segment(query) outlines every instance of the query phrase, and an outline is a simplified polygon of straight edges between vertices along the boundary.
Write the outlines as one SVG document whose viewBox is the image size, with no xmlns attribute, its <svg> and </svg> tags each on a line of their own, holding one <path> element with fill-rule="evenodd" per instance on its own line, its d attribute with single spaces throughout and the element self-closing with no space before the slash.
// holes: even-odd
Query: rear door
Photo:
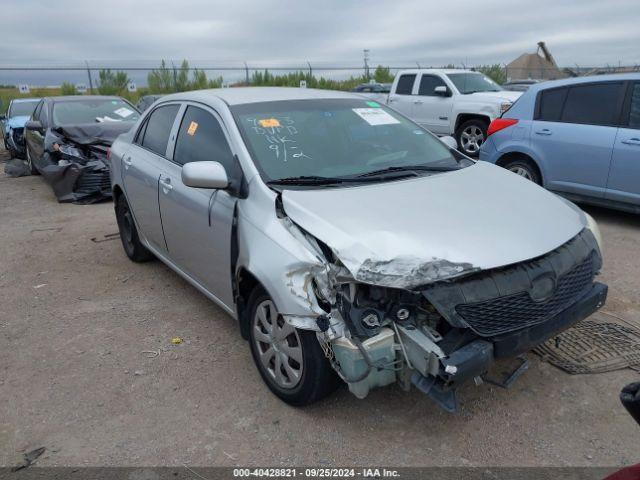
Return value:
<svg viewBox="0 0 640 480">
<path fill-rule="evenodd" d="M 415 99 L 413 95 L 416 82 L 417 74 L 414 73 L 408 74 L 409 73 L 400 75 L 393 91 L 390 93 L 388 103 L 391 107 L 408 117 L 413 119 L 413 108 Z"/>
<path fill-rule="evenodd" d="M 601 82 L 600 83 L 580 84 L 541 91 L 537 100 L 536 113 L 531 132 L 532 147 L 536 150 L 542 164 L 547 187 L 553 190 L 598 198 L 604 198 L 620 112 L 624 95 L 624 82 Z"/>
<path fill-rule="evenodd" d="M 134 142 L 124 155 L 122 159 L 122 170 L 124 187 L 129 204 L 135 218 L 139 231 L 152 247 L 162 252 L 166 251 L 158 202 L 159 192 L 158 186 L 160 177 L 164 172 L 167 161 L 167 150 L 172 129 L 180 107 L 179 103 L 174 103 L 160 106 L 154 109 L 146 119 L 137 133 Z"/>
<path fill-rule="evenodd" d="M 206 107 L 188 104 L 178 130 L 172 159 L 160 179 L 160 208 L 164 232 L 170 259 L 229 308 L 233 305 L 231 277 L 231 236 L 236 198 L 225 190 L 203 189 L 185 186 L 181 181 L 182 166 L 188 162 L 217 161 L 223 165 L 230 179 L 238 177 L 239 171 L 222 121 L 214 111 Z"/>
<path fill-rule="evenodd" d="M 640 205 L 640 81 L 630 83 L 624 106 L 621 126 L 618 130 L 615 142 L 606 196 L 610 200 L 625 202 Z"/>
<path fill-rule="evenodd" d="M 449 134 L 450 117 L 453 106 L 453 97 L 443 96 L 435 93 L 435 87 L 442 87 L 448 88 L 443 79 L 436 75 L 430 74 L 422 74 L 419 83 L 417 94 L 414 100 L 413 116 L 413 120 L 430 130 L 433 133 L 442 135 Z"/>
</svg>

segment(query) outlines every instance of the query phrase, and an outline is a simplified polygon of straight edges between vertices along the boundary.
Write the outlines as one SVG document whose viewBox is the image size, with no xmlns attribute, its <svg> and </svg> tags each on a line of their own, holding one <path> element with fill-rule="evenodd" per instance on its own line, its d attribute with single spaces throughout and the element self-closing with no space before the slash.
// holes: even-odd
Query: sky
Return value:
<svg viewBox="0 0 640 480">
<path fill-rule="evenodd" d="M 242 67 L 245 61 L 251 66 L 305 67 L 309 61 L 319 74 L 336 75 L 341 73 L 318 70 L 325 67 L 362 65 L 363 49 L 370 49 L 371 65 L 410 66 L 473 65 L 508 62 L 525 52 L 536 52 L 536 42 L 544 40 L 560 66 L 640 65 L 640 0 L 451 0 L 447 1 L 413 0 L 324 0 L 320 1 L 292 0 L 180 0 L 176 2 L 107 0 L 3 0 L 0 6 L 0 67 L 80 65 L 85 60 L 96 66 L 156 66 L 162 58 L 179 63 L 184 57 L 194 66 Z M 56 78 L 55 72 L 9 72 L 0 70 L 0 83 L 11 83 L 15 78 L 42 75 L 42 81 Z M 220 72 L 226 75 L 238 75 L 242 72 Z M 83 75 L 68 72 L 61 75 Z"/>
</svg>

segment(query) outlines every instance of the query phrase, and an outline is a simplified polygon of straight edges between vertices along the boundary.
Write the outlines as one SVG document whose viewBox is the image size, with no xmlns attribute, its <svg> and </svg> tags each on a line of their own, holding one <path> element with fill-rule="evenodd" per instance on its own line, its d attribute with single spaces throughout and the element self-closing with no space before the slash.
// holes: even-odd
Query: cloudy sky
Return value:
<svg viewBox="0 0 640 480">
<path fill-rule="evenodd" d="M 193 65 L 241 65 L 245 60 L 251 65 L 301 66 L 308 61 L 317 67 L 362 65 L 362 49 L 370 49 L 371 63 L 403 66 L 418 63 L 422 65 L 506 63 L 522 53 L 535 51 L 537 41 L 545 40 L 560 66 L 590 66 L 640 63 L 640 6 L 637 0 L 440 0 L 371 0 L 365 1 L 331 0 L 311 1 L 297 0 L 181 0 L 176 2 L 107 0 L 3 0 L 0 9 L 0 66 L 19 65 L 66 65 L 88 60 L 94 64 L 107 63 L 114 65 L 156 65 L 161 58 L 179 60 L 186 57 Z"/>
</svg>

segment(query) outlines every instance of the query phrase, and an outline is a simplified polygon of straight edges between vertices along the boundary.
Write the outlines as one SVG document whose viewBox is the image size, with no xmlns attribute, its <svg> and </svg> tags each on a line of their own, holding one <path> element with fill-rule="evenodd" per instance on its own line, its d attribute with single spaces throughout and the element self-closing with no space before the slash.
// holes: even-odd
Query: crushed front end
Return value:
<svg viewBox="0 0 640 480">
<path fill-rule="evenodd" d="M 318 338 L 334 368 L 356 396 L 363 398 L 372 388 L 397 382 L 405 389 L 416 386 L 449 412 L 457 408 L 456 389 L 463 383 L 473 380 L 480 384 L 492 365 L 498 360 L 515 358 L 598 310 L 606 302 L 607 286 L 594 281 L 603 264 L 597 237 L 587 227 L 574 238 L 546 255 L 506 267 L 463 275 L 410 289 L 381 287 L 353 280 L 334 283 L 331 295 L 323 285 L 315 289 L 319 304 L 327 314 L 318 318 Z M 324 245 L 323 250 L 336 269 L 340 269 L 339 262 Z M 524 371 L 523 363 L 514 372 Z"/>
</svg>

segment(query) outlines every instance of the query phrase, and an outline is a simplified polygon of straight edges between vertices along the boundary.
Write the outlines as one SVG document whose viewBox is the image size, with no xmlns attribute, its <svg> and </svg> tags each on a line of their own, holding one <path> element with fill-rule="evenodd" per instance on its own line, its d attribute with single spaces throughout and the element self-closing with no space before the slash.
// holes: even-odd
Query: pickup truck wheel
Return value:
<svg viewBox="0 0 640 480">
<path fill-rule="evenodd" d="M 125 252 L 130 259 L 135 262 L 140 263 L 148 261 L 154 258 L 153 254 L 140 242 L 138 234 L 133 217 L 128 204 L 123 194 L 117 198 L 115 210 L 117 222 L 121 239 Z"/>
<path fill-rule="evenodd" d="M 488 125 L 485 121 L 478 119 L 472 119 L 459 126 L 456 132 L 456 139 L 461 152 L 468 156 L 477 156 L 482 145 L 486 139 Z"/>
<path fill-rule="evenodd" d="M 256 286 L 249 299 L 248 306 L 250 326 L 249 331 L 251 352 L 255 363 L 262 378 L 272 392 L 286 403 L 295 406 L 304 406 L 318 401 L 335 390 L 339 383 L 338 378 L 325 356 L 316 337 L 315 332 L 297 329 L 288 324 L 278 312 L 273 301 L 262 288 Z"/>
<path fill-rule="evenodd" d="M 520 159 L 518 158 L 507 162 L 502 165 L 504 168 L 518 175 L 539 185 L 542 184 L 541 180 L 540 175 L 537 169 L 532 163 L 525 159 Z"/>
</svg>

